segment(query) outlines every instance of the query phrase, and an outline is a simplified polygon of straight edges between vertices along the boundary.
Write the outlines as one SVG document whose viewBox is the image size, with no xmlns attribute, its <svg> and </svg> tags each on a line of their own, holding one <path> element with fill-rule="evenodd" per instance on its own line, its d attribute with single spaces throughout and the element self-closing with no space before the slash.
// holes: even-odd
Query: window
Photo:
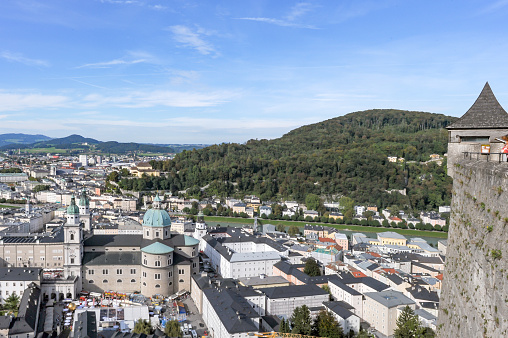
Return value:
<svg viewBox="0 0 508 338">
<path fill-rule="evenodd" d="M 185 274 L 184 273 L 184 269 L 179 269 L 178 271 L 180 272 L 177 272 L 181 275 Z"/>
<path fill-rule="evenodd" d="M 172 284 L 172 282 L 168 282 L 170 283 L 167 285 L 171 286 Z"/>
<path fill-rule="evenodd" d="M 147 231 L 146 234 L 146 236 L 149 236 L 149 231 Z"/>
<path fill-rule="evenodd" d="M 157 238 L 158 236 L 159 238 L 160 234 L 157 230 L 156 235 Z"/>
<path fill-rule="evenodd" d="M 146 286 L 146 282 L 143 282 L 143 286 Z"/>
<path fill-rule="evenodd" d="M 160 288 L 160 286 L 161 285 L 157 284 L 156 283 L 155 288 Z"/>
<path fill-rule="evenodd" d="M 122 275 L 123 274 L 123 270 L 121 269 L 117 269 L 116 273 L 118 274 L 116 275 Z"/>
<path fill-rule="evenodd" d="M 161 274 L 155 274 L 154 277 L 155 280 L 160 280 L 161 278 Z"/>
<path fill-rule="evenodd" d="M 74 239 L 74 234 L 71 234 L 70 236 L 70 240 L 73 241 Z"/>
<path fill-rule="evenodd" d="M 108 283 L 108 280 L 104 279 L 106 280 L 103 280 L 103 283 Z"/>
<path fill-rule="evenodd" d="M 155 260 L 155 265 L 156 267 L 160 267 L 161 265 L 161 261 L 157 260 L 156 262 Z"/>
<path fill-rule="evenodd" d="M 89 280 L 89 284 L 93 284 L 94 282 L 94 280 Z"/>
<path fill-rule="evenodd" d="M 197 265 L 194 261 L 193 266 L 193 268 L 196 268 Z"/>
<path fill-rule="evenodd" d="M 168 273 L 168 277 L 172 277 L 172 271 L 169 271 Z"/>
<path fill-rule="evenodd" d="M 103 275 L 108 275 L 109 274 L 109 270 L 107 269 L 103 269 L 102 272 Z"/>
<path fill-rule="evenodd" d="M 135 283 L 137 281 L 135 279 L 131 279 L 131 283 Z"/>
<path fill-rule="evenodd" d="M 75 259 L 73 258 L 71 258 L 70 261 L 71 264 L 74 264 Z"/>
<path fill-rule="evenodd" d="M 146 278 L 147 276 L 146 272 L 143 272 L 143 277 Z"/>
<path fill-rule="evenodd" d="M 90 275 L 94 275 L 94 270 L 88 270 L 88 274 Z"/>
<path fill-rule="evenodd" d="M 145 258 L 143 261 L 144 266 L 145 265 L 147 265 L 147 261 Z"/>
<path fill-rule="evenodd" d="M 461 136 L 460 139 L 461 142 L 465 142 L 480 143 L 489 143 L 489 137 L 487 136 Z"/>
<path fill-rule="evenodd" d="M 123 280 L 119 279 L 118 278 L 117 283 L 122 283 L 122 281 Z"/>
<path fill-rule="evenodd" d="M 136 269 L 130 269 L 130 274 L 136 274 Z"/>
</svg>

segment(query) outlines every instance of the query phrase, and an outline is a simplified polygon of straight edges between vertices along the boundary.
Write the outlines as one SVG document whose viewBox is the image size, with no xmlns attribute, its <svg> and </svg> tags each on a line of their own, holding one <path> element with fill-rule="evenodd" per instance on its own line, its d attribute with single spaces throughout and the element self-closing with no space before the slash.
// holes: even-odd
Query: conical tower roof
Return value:
<svg viewBox="0 0 508 338">
<path fill-rule="evenodd" d="M 447 127 L 447 129 L 504 129 L 508 128 L 508 114 L 499 103 L 491 89 L 489 83 L 487 82 L 479 96 L 475 102 L 471 107 L 459 120 Z"/>
</svg>

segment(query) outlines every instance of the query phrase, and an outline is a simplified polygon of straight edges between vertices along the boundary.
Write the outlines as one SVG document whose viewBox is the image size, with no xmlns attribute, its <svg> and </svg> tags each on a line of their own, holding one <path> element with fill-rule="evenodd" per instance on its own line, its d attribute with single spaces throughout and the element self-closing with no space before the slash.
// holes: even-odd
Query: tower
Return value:
<svg viewBox="0 0 508 338">
<path fill-rule="evenodd" d="M 202 212 L 199 212 L 197 216 L 193 237 L 199 240 L 207 234 L 207 226 L 204 220 L 204 216 Z"/>
<path fill-rule="evenodd" d="M 498 140 L 503 136 L 508 134 L 508 114 L 499 103 L 492 91 L 490 86 L 487 81 L 484 87 L 478 98 L 466 113 L 459 119 L 447 127 L 449 133 L 447 170 L 449 176 L 454 177 L 455 168 L 455 164 L 469 155 L 474 159 L 483 160 L 491 160 L 498 161 L 499 154 L 485 155 L 480 154 L 487 151 L 485 146 L 489 146 L 489 153 L 500 153 L 504 143 Z"/>
<path fill-rule="evenodd" d="M 78 205 L 79 203 L 79 217 L 80 219 L 83 223 L 84 230 L 88 232 L 91 231 L 91 217 L 89 209 L 89 198 L 86 193 L 86 190 L 83 188 L 80 195 Z"/>
<path fill-rule="evenodd" d="M 78 290 L 81 290 L 81 268 L 83 253 L 83 234 L 80 221 L 79 208 L 75 202 L 75 197 L 72 196 L 70 205 L 68 206 L 66 215 L 67 221 L 63 227 L 64 235 L 64 273 L 65 277 L 76 276 L 78 277 Z"/>
</svg>

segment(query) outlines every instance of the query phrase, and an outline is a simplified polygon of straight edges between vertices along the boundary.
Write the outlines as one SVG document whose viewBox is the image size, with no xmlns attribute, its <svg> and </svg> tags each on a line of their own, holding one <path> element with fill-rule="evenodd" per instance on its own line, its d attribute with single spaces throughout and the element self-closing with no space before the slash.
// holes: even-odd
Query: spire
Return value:
<svg viewBox="0 0 508 338">
<path fill-rule="evenodd" d="M 469 110 L 458 120 L 447 128 L 450 129 L 504 129 L 508 128 L 508 114 L 499 103 L 491 89 L 489 83 L 487 82 L 479 96 Z"/>
</svg>

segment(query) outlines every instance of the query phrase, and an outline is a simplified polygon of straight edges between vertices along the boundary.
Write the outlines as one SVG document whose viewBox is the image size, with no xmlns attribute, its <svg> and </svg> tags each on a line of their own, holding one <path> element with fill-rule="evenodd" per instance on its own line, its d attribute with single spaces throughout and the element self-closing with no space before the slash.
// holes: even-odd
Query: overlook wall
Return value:
<svg viewBox="0 0 508 338">
<path fill-rule="evenodd" d="M 508 337 L 508 167 L 508 163 L 469 161 L 457 161 L 454 165 L 455 172 L 453 186 L 452 207 L 443 288 L 440 301 L 440 308 L 437 333 L 439 337 Z"/>
</svg>

